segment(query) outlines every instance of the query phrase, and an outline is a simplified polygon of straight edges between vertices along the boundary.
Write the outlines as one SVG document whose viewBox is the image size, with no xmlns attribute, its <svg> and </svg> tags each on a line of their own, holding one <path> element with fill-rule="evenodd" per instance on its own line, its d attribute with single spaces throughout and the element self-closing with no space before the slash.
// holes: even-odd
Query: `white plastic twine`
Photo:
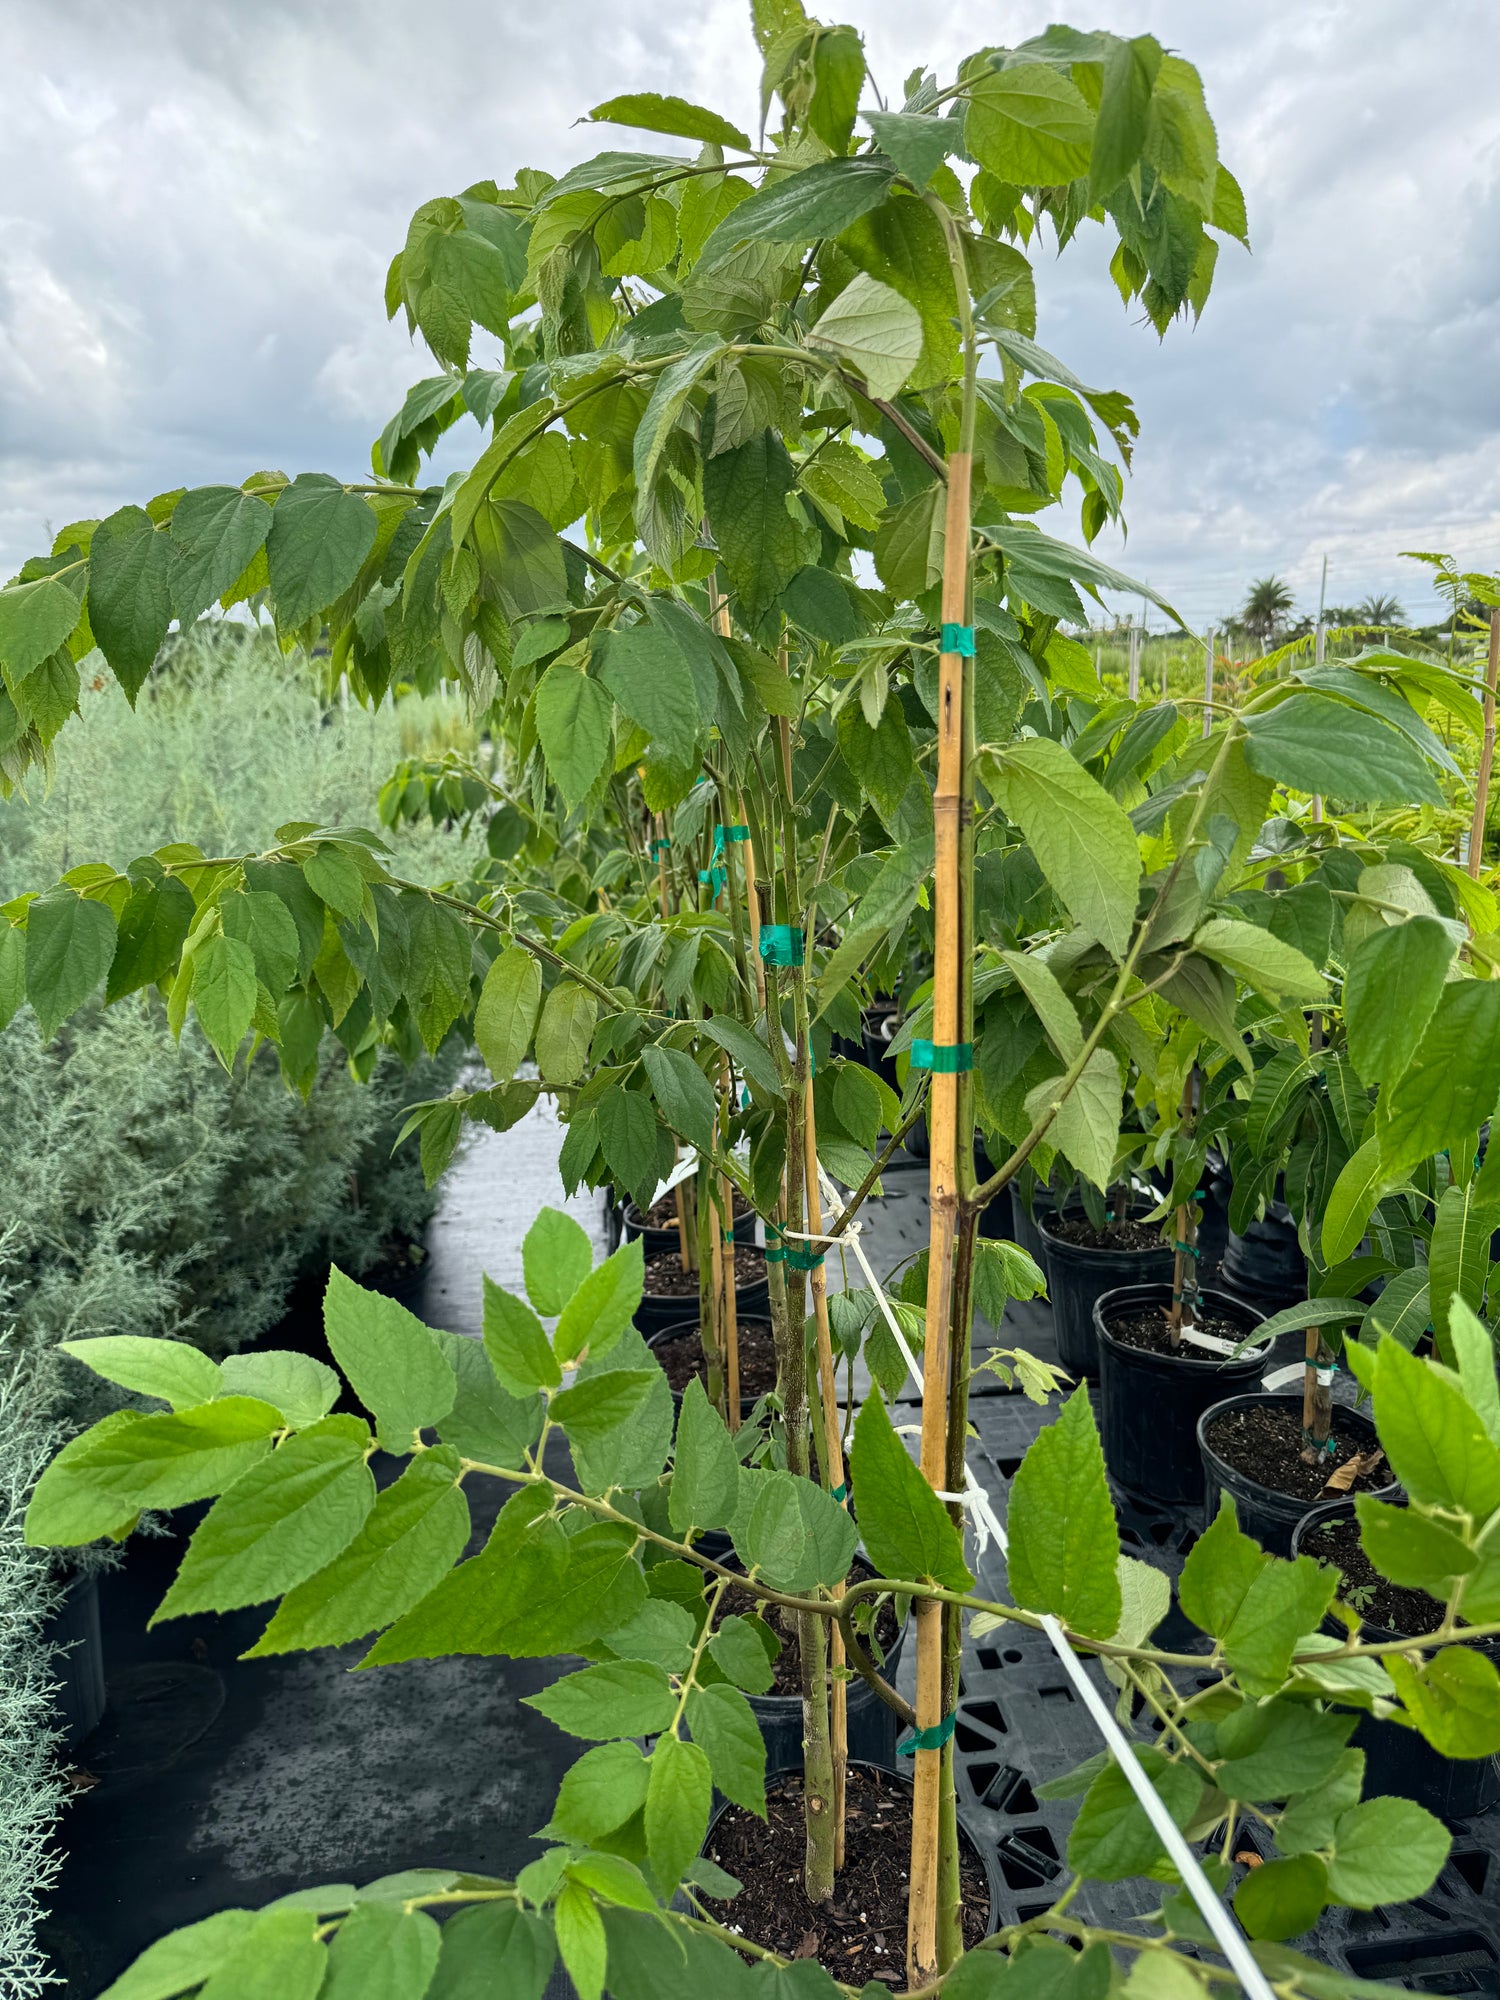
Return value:
<svg viewBox="0 0 1500 2000">
<path fill-rule="evenodd" d="M 1251 1954 L 1247 1943 L 1140 1763 L 1133 1746 L 1084 1668 L 1062 1626 L 1052 1614 L 1041 1614 L 1040 1624 L 1079 1696 L 1167 1852 L 1227 1962 L 1252 2000 L 1274 2000 L 1273 1988 Z M 923 1388 L 922 1374 L 860 1243 L 861 1223 L 856 1219 L 838 1236 L 808 1234 L 786 1230 L 787 1238 L 852 1249 L 919 1391 Z M 1003 1555 L 1008 1553 L 1008 1535 L 970 1467 L 965 1464 L 965 1491 L 961 1494 L 938 1492 L 937 1498 L 963 1507 L 970 1518 L 981 1554 L 992 1538 Z M 818 1163 L 825 1201 L 836 1211 L 844 1204 Z"/>
</svg>

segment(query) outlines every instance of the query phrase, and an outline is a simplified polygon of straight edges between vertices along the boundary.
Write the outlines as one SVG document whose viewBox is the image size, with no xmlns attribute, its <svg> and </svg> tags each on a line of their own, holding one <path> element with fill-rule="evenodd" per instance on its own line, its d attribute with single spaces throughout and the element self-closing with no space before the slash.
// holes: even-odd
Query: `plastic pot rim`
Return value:
<svg viewBox="0 0 1500 2000">
<path fill-rule="evenodd" d="M 1204 1411 L 1197 1421 L 1197 1440 L 1205 1461 L 1290 1507 L 1302 1507 L 1305 1511 L 1308 1503 L 1275 1487 L 1270 1486 L 1223 1458 L 1207 1439 L 1207 1429 L 1212 1422 L 1235 1406 L 1253 1403 L 1299 1409 L 1300 1399 L 1296 1394 L 1261 1390 L 1238 1393 L 1222 1399 Z M 1353 1417 L 1373 1435 L 1375 1427 L 1372 1420 L 1360 1412 L 1342 1405 L 1345 1418 Z M 1378 1498 L 1399 1490 L 1399 1482 L 1393 1477 L 1388 1485 L 1374 1489 L 1369 1497 Z"/>
<path fill-rule="evenodd" d="M 1112 1333 L 1105 1322 L 1106 1309 L 1119 1312 L 1127 1302 L 1160 1303 L 1163 1296 L 1170 1302 L 1171 1284 L 1158 1281 L 1148 1281 L 1133 1285 L 1120 1286 L 1099 1295 L 1093 1308 L 1095 1330 L 1102 1344 L 1127 1364 L 1158 1365 L 1169 1369 L 1182 1365 L 1205 1371 L 1239 1369 L 1248 1365 L 1260 1367 L 1274 1348 L 1274 1338 L 1235 1356 L 1219 1355 L 1209 1350 L 1193 1350 L 1189 1344 L 1185 1352 L 1163 1354 L 1133 1346 Z M 1247 1302 L 1213 1288 L 1205 1288 L 1198 1293 L 1199 1300 L 1213 1302 L 1219 1311 L 1229 1307 L 1250 1318 L 1257 1327 L 1268 1317 Z"/>
</svg>

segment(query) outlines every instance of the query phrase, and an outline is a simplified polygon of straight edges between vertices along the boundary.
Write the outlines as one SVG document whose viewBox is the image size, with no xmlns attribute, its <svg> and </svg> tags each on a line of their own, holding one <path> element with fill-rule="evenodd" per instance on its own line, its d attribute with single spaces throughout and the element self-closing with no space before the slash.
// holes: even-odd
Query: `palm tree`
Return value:
<svg viewBox="0 0 1500 2000">
<path fill-rule="evenodd" d="M 1366 629 L 1384 630 L 1404 623 L 1404 610 L 1398 600 L 1387 594 L 1372 594 L 1364 599 L 1355 610 L 1354 621 Z"/>
<path fill-rule="evenodd" d="M 1289 586 L 1278 577 L 1268 576 L 1252 581 L 1239 621 L 1248 633 L 1258 641 L 1264 651 L 1268 649 L 1277 629 L 1293 606 L 1293 594 Z"/>
</svg>

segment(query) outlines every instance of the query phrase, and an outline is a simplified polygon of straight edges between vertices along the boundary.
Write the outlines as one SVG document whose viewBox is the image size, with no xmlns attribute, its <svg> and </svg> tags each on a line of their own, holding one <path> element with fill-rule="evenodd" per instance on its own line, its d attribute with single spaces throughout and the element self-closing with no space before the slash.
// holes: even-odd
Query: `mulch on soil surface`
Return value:
<svg viewBox="0 0 1500 2000">
<path fill-rule="evenodd" d="M 1332 1434 L 1335 1450 L 1315 1466 L 1302 1462 L 1301 1404 L 1294 1405 L 1257 1405 L 1227 1412 L 1214 1420 L 1205 1433 L 1209 1444 L 1231 1466 L 1268 1487 L 1290 1497 L 1312 1501 L 1321 1497 L 1329 1475 L 1352 1457 L 1370 1448 L 1362 1438 L 1352 1437 L 1346 1426 L 1341 1432 L 1341 1411 L 1335 1409 Z M 1394 1475 L 1383 1457 L 1374 1468 L 1360 1473 L 1353 1483 L 1352 1492 L 1371 1492 L 1390 1486 Z"/>
<path fill-rule="evenodd" d="M 773 1664 L 774 1682 L 766 1694 L 797 1697 L 801 1695 L 800 1654 L 795 1614 L 778 1605 L 763 1604 L 748 1591 L 731 1586 L 722 1600 L 722 1615 L 763 1616 L 781 1642 L 781 1650 Z M 879 1604 L 875 1622 L 875 1637 L 881 1656 L 887 1655 L 900 1630 L 893 1602 L 888 1598 Z M 850 1581 L 859 1582 L 877 1575 L 865 1558 L 857 1555 L 850 1565 Z M 850 1682 L 851 1689 L 860 1683 Z"/>
<path fill-rule="evenodd" d="M 802 1773 L 787 1774 L 768 1783 L 766 1823 L 740 1807 L 728 1807 L 709 1836 L 707 1854 L 744 1885 L 739 1895 L 719 1906 L 719 1920 L 753 1941 L 792 1958 L 817 1958 L 826 1970 L 850 1986 L 876 1980 L 895 1988 L 904 1987 L 910 1841 L 911 1789 L 909 1781 L 866 1765 L 849 1769 L 846 1800 L 846 1859 L 829 1906 L 809 1904 L 801 1884 L 805 1846 Z M 982 1863 L 960 1828 L 962 1920 L 965 1947 L 970 1949 L 984 1937 L 989 1913 L 989 1883 Z"/>
<path fill-rule="evenodd" d="M 674 1248 L 645 1259 L 644 1296 L 699 1296 L 699 1272 L 684 1272 L 679 1254 Z M 735 1251 L 736 1290 L 741 1290 L 762 1281 L 765 1275 L 764 1251 L 755 1246 L 738 1244 Z"/>
<path fill-rule="evenodd" d="M 1038 1219 L 1044 1238 L 1053 1238 L 1075 1246 L 1097 1250 L 1126 1251 L 1159 1251 L 1166 1247 L 1159 1226 L 1146 1224 L 1127 1218 L 1121 1218 L 1108 1222 L 1102 1232 L 1096 1229 L 1086 1216 L 1069 1214 L 1063 1216 L 1051 1215 Z"/>
<path fill-rule="evenodd" d="M 1174 1350 L 1171 1343 L 1169 1325 L 1163 1308 L 1109 1317 L 1105 1323 L 1111 1336 L 1129 1347 L 1211 1366 L 1220 1365 L 1228 1358 L 1185 1342 Z M 1253 1328 L 1240 1320 L 1205 1310 L 1198 1315 L 1196 1330 L 1237 1345 L 1253 1334 Z"/>
<path fill-rule="evenodd" d="M 737 1341 L 741 1402 L 751 1401 L 775 1388 L 778 1371 L 771 1322 L 754 1318 L 737 1321 Z M 700 1328 L 696 1323 L 666 1340 L 654 1343 L 652 1351 L 661 1364 L 674 1392 L 681 1394 L 695 1376 L 706 1383 L 707 1366 L 702 1347 Z"/>
<path fill-rule="evenodd" d="M 1338 1595 L 1347 1604 L 1354 1592 L 1358 1598 L 1351 1606 L 1367 1625 L 1418 1638 L 1437 1628 L 1443 1620 L 1443 1607 L 1421 1589 L 1397 1586 L 1379 1574 L 1363 1548 L 1357 1522 L 1349 1517 L 1318 1523 L 1300 1542 L 1300 1551 L 1335 1566 L 1343 1575 Z"/>
</svg>

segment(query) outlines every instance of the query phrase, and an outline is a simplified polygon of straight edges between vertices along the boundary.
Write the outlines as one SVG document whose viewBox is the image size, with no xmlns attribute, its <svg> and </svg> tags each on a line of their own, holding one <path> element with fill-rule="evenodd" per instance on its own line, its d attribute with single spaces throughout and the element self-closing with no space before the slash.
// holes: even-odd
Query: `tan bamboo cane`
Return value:
<svg viewBox="0 0 1500 2000">
<path fill-rule="evenodd" d="M 830 1488 L 847 1508 L 846 1482 L 839 1422 L 827 1300 L 826 1267 L 820 1261 L 810 1273 L 815 1325 L 817 1367 L 823 1418 L 825 1475 Z M 842 1631 L 836 1624 L 830 1626 L 832 1679 L 831 1720 L 835 1830 L 835 1869 L 843 1867 L 845 1838 L 845 1798 L 848 1752 L 847 1727 L 847 1683 L 838 1672 L 845 1660 Z M 808 1234 L 821 1236 L 824 1222 L 818 1175 L 813 1087 L 810 1075 L 805 1090 L 804 1145 Z M 840 1579 L 832 1593 L 837 1597 L 844 1595 L 845 1583 Z"/>
<path fill-rule="evenodd" d="M 957 1075 L 934 1067 L 930 1087 L 930 1235 L 924 1356 L 921 1472 L 935 1491 L 945 1486 L 953 1265 L 957 1212 Z M 937 1048 L 952 1047 L 958 1040 L 960 1020 L 958 947 L 963 688 L 963 655 L 945 652 L 940 657 L 935 807 L 933 1042 Z M 908 1933 L 908 1981 L 913 1987 L 929 1984 L 937 1975 L 937 1920 L 941 1750 L 918 1748 L 914 1754 L 913 1834 Z M 944 624 L 967 623 L 971 457 L 957 451 L 949 457 L 941 615 Z M 916 1719 L 919 1733 L 942 1722 L 943 1628 L 941 1605 L 925 1598 L 915 1606 L 917 1667 Z"/>
<path fill-rule="evenodd" d="M 1467 865 L 1470 877 L 1477 880 L 1481 872 L 1483 843 L 1487 812 L 1487 801 L 1493 766 L 1496 735 L 1496 689 L 1500 674 L 1500 607 L 1491 609 L 1489 641 L 1483 713 L 1483 741 L 1476 783 L 1475 800 L 1468 847 Z"/>
<path fill-rule="evenodd" d="M 725 1209 L 719 1220 L 718 1240 L 723 1247 L 727 1236 L 727 1255 L 721 1248 L 721 1267 L 727 1260 L 727 1273 L 725 1281 L 723 1326 L 726 1391 L 726 1421 L 732 1433 L 740 1426 L 740 1376 L 738 1355 L 736 1245 L 734 1234 L 733 1193 L 727 1179 L 721 1178 L 720 1187 L 724 1197 Z M 731 1110 L 732 1079 L 728 1055 L 721 1057 L 721 1101 Z"/>
</svg>

